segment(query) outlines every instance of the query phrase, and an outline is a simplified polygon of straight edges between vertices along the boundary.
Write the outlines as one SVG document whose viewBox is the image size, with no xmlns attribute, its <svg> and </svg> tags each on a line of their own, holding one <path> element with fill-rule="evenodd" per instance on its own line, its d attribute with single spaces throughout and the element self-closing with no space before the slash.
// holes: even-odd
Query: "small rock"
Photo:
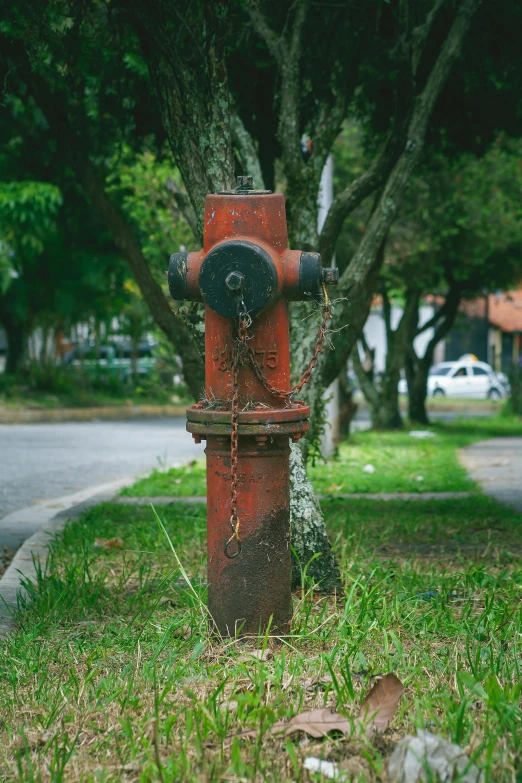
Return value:
<svg viewBox="0 0 522 783">
<path fill-rule="evenodd" d="M 376 469 L 375 468 L 372 464 L 368 464 L 363 467 L 363 472 L 367 473 L 372 474 L 374 473 Z"/>
</svg>

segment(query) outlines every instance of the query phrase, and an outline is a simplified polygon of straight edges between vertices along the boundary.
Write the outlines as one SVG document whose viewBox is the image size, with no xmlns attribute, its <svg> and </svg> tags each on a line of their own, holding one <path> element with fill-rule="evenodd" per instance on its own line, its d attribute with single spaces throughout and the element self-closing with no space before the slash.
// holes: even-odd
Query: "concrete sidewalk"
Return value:
<svg viewBox="0 0 522 783">
<path fill-rule="evenodd" d="M 461 450 L 460 455 L 461 462 L 474 480 L 480 483 L 485 493 L 499 501 L 512 507 L 516 510 L 522 512 L 522 437 L 500 437 L 480 442 Z"/>
</svg>

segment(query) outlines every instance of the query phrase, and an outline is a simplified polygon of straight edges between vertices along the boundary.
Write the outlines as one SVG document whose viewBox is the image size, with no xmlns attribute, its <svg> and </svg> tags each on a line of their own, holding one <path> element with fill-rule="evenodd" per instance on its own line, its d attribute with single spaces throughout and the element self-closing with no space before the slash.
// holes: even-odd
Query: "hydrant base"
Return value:
<svg viewBox="0 0 522 783">
<path fill-rule="evenodd" d="M 230 452 L 221 444 L 221 438 L 210 436 L 206 450 L 207 462 L 208 605 L 211 615 L 218 631 L 222 636 L 254 636 L 265 633 L 269 627 L 271 634 L 282 635 L 288 633 L 292 614 L 289 488 L 289 455 L 288 436 L 276 437 L 259 447 L 254 437 L 241 437 L 238 455 L 238 473 L 240 485 L 238 496 L 238 513 L 240 521 L 241 554 L 232 560 L 224 555 L 224 547 L 231 534 L 230 522 Z"/>
</svg>

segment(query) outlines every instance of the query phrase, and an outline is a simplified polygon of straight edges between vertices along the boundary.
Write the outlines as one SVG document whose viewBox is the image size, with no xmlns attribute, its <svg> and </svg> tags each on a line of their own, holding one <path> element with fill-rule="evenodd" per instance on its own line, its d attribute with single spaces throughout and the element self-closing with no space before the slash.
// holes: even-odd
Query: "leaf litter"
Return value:
<svg viewBox="0 0 522 783">
<path fill-rule="evenodd" d="M 349 736 L 359 736 L 364 733 L 368 736 L 385 731 L 394 715 L 401 697 L 405 691 L 404 684 L 391 672 L 377 681 L 364 699 L 357 717 L 346 717 L 335 711 L 327 708 L 319 708 L 296 715 L 289 721 L 277 721 L 271 728 L 268 733 L 273 735 L 282 734 L 288 736 L 299 731 L 303 732 L 314 738 L 323 738 L 328 736 L 330 732 L 337 732 Z M 248 730 L 236 733 L 235 737 L 256 737 L 259 730 Z"/>
</svg>

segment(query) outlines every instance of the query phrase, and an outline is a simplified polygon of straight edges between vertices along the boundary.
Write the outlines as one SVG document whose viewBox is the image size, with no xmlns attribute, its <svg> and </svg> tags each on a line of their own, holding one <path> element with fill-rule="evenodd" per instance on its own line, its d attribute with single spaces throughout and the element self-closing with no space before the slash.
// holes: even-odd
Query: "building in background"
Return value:
<svg viewBox="0 0 522 783">
<path fill-rule="evenodd" d="M 522 288 L 511 291 L 491 293 L 463 303 L 453 328 L 445 344 L 445 360 L 456 360 L 465 353 L 475 354 L 479 360 L 489 363 L 496 372 L 509 370 L 510 366 L 522 359 Z"/>
</svg>

